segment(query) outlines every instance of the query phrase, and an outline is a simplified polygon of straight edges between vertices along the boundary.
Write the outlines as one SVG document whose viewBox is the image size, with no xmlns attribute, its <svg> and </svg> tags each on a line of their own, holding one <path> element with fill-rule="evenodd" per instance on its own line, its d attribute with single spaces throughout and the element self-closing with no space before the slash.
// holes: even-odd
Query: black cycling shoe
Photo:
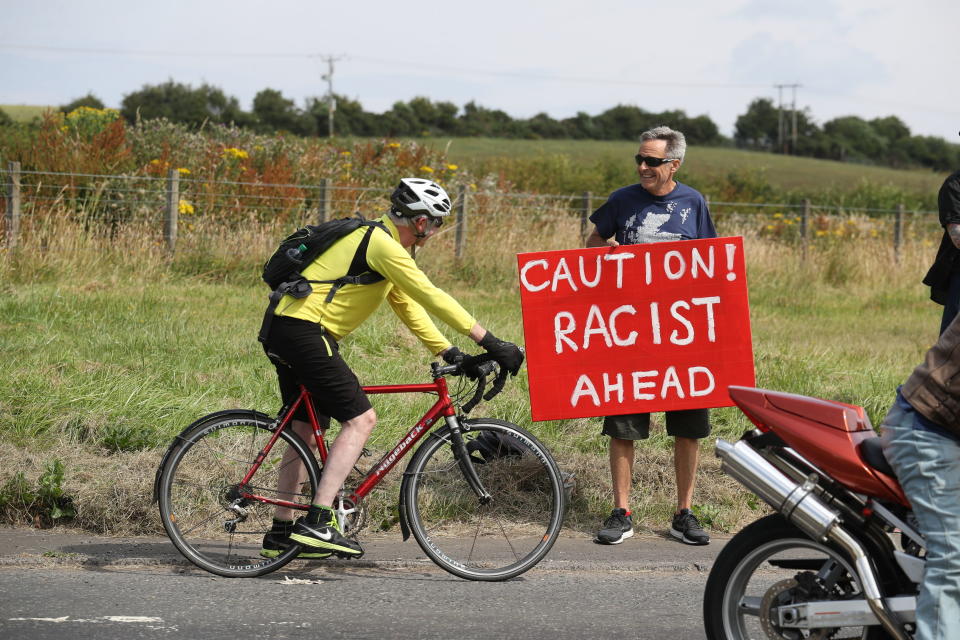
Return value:
<svg viewBox="0 0 960 640">
<path fill-rule="evenodd" d="M 289 532 L 285 533 L 271 531 L 264 535 L 260 556 L 267 558 L 274 558 L 287 550 L 292 543 L 289 537 Z M 303 550 L 296 557 L 300 559 L 322 559 L 329 558 L 333 552 L 325 551 L 318 551 L 301 546 Z M 293 527 L 291 524 L 290 528 L 291 532 Z"/>
<path fill-rule="evenodd" d="M 311 551 L 331 551 L 339 557 L 356 558 L 362 557 L 364 552 L 359 543 L 344 536 L 340 531 L 336 518 L 331 512 L 330 519 L 324 524 L 308 524 L 305 517 L 298 519 L 289 538 L 299 543 Z"/>
</svg>

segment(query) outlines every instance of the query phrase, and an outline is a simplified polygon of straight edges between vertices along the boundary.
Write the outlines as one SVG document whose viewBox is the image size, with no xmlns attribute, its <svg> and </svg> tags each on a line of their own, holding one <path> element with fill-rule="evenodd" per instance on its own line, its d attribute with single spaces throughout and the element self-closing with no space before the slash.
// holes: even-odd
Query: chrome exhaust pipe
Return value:
<svg viewBox="0 0 960 640">
<path fill-rule="evenodd" d="M 716 445 L 716 454 L 721 460 L 721 469 L 766 502 L 793 524 L 813 539 L 820 542 L 832 542 L 844 550 L 853 561 L 867 603 L 885 630 L 898 640 L 910 640 L 899 621 L 884 604 L 877 579 L 864 549 L 851 535 L 838 526 L 841 520 L 839 513 L 829 507 L 813 492 L 816 484 L 814 479 L 809 479 L 801 485 L 789 478 L 742 440 L 734 444 L 718 438 Z"/>
</svg>

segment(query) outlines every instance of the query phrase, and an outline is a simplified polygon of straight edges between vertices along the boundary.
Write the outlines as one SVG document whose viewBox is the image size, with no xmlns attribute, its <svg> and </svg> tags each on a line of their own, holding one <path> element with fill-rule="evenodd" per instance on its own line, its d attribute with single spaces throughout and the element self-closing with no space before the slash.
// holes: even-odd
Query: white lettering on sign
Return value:
<svg viewBox="0 0 960 640">
<path fill-rule="evenodd" d="M 698 365 L 683 370 L 671 365 L 662 371 L 657 370 L 622 372 L 603 372 L 596 384 L 589 374 L 581 374 L 577 380 L 570 398 L 571 406 L 576 407 L 581 401 L 588 400 L 595 406 L 601 406 L 601 395 L 597 388 L 602 389 L 603 403 L 622 403 L 627 395 L 625 377 L 630 379 L 630 400 L 637 401 L 668 400 L 707 396 L 714 392 L 716 388 L 715 374 L 707 367 Z"/>
<path fill-rule="evenodd" d="M 576 292 L 577 288 L 574 282 L 565 258 L 561 258 L 558 262 L 557 266 L 555 270 L 551 287 L 551 291 L 556 292 L 560 280 L 567 280 L 572 291 Z"/>
<path fill-rule="evenodd" d="M 532 260 L 523 265 L 520 271 L 520 279 L 522 284 L 528 291 L 535 292 L 539 291 L 549 286 L 549 282 L 545 282 L 535 285 L 530 283 L 528 279 L 528 271 L 534 267 L 541 267 L 546 270 L 549 266 L 547 260 Z"/>
<path fill-rule="evenodd" d="M 555 350 L 558 355 L 562 352 L 562 343 L 566 343 L 575 353 L 578 349 L 577 344 L 566 335 L 576 330 L 576 322 L 574 317 L 571 312 L 561 311 L 555 315 L 554 324 L 554 332 L 556 340 Z M 561 323 L 565 321 L 567 326 L 561 327 Z"/>
</svg>

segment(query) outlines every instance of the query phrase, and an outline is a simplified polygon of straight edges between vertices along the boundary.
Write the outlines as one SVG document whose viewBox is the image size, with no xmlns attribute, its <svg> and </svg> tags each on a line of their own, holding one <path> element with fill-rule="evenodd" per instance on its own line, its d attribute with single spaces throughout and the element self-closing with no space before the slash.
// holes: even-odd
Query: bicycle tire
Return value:
<svg viewBox="0 0 960 640">
<path fill-rule="evenodd" d="M 193 564 L 211 573 L 226 577 L 256 577 L 278 569 L 294 559 L 301 549 L 296 543 L 274 558 L 260 557 L 262 536 L 271 529 L 274 505 L 239 495 L 240 483 L 263 448 L 273 436 L 276 425 L 260 413 L 239 411 L 215 414 L 198 421 L 179 435 L 162 465 L 158 478 L 158 502 L 162 523 L 173 544 Z M 286 500 L 308 507 L 319 482 L 320 468 L 306 444 L 291 430 L 285 429 L 245 488 L 265 497 Z M 276 489 L 279 470 L 290 464 L 303 464 L 306 469 L 306 478 L 297 494 L 281 496 Z M 285 464 L 281 461 L 288 450 L 293 452 Z"/>
<path fill-rule="evenodd" d="M 470 454 L 483 486 L 493 497 L 489 503 L 482 505 L 454 459 L 449 425 L 433 433 L 417 450 L 406 472 L 403 501 L 411 531 L 423 551 L 440 567 L 461 578 L 480 581 L 501 581 L 520 575 L 534 566 L 549 552 L 561 530 L 565 507 L 565 498 L 561 474 L 549 451 L 529 432 L 509 422 L 481 418 L 461 421 L 463 438 L 468 444 L 487 433 L 507 437 L 512 453 L 500 456 L 480 453 L 481 449 Z"/>
</svg>

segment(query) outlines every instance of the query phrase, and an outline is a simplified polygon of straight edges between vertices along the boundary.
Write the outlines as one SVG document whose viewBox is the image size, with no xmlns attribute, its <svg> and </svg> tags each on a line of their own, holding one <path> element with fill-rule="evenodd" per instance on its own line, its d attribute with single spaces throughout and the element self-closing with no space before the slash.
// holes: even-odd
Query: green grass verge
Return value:
<svg viewBox="0 0 960 640">
<path fill-rule="evenodd" d="M 152 476 L 168 441 L 195 418 L 215 410 L 239 407 L 275 412 L 279 405 L 273 372 L 255 339 L 266 297 L 253 260 L 241 260 L 217 281 L 171 269 L 107 271 L 54 268 L 0 287 L 0 348 L 6 356 L 0 384 L 0 497 L 39 478 L 54 459 L 64 461 L 63 490 L 73 501 L 77 526 L 110 533 L 156 533 L 160 529 L 150 501 Z M 749 237 L 746 243 L 758 385 L 864 405 L 877 425 L 896 389 L 935 338 L 941 308 L 929 302 L 919 281 L 932 250 L 918 243 L 908 246 L 896 264 L 883 241 L 825 243 L 812 248 L 805 259 L 796 247 Z M 528 426 L 550 447 L 563 467 L 577 473 L 577 490 L 567 524 L 587 533 L 609 509 L 609 480 L 599 418 L 530 423 L 524 371 L 501 397 L 475 411 Z M 502 338 L 522 341 L 519 295 L 510 263 L 490 265 L 488 256 L 456 270 L 439 252 L 423 252 L 423 268 Z M 385 307 L 343 343 L 343 354 L 366 384 L 426 381 L 429 355 Z M 674 501 L 669 439 L 659 430 L 639 448 L 633 500 L 639 524 L 655 530 L 664 528 Z M 722 474 L 705 440 L 696 507 L 714 530 L 729 530 L 756 516 L 759 505 Z M 387 451 L 429 404 L 430 397 L 383 396 L 373 399 L 381 421 L 369 444 L 377 455 Z M 734 438 L 750 426 L 738 411 L 725 407 L 711 412 L 716 436 Z M 395 484 L 374 496 L 374 522 L 383 527 L 395 522 Z M 464 338 L 453 336 L 461 347 L 469 346 Z M 364 467 L 377 458 L 361 459 Z"/>
</svg>

